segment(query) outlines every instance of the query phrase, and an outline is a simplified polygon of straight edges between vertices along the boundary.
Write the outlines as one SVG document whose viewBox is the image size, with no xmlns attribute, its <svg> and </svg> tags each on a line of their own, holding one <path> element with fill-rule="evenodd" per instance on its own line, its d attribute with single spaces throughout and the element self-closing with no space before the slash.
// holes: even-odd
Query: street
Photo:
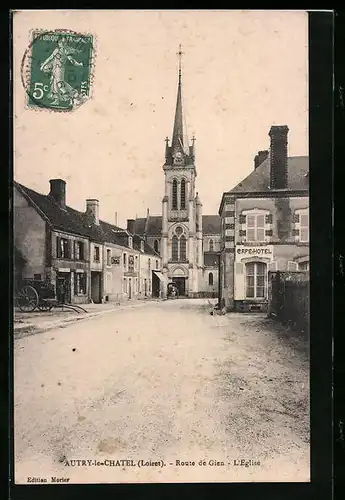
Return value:
<svg viewBox="0 0 345 500">
<path fill-rule="evenodd" d="M 282 328 L 262 314 L 232 314 L 210 316 L 211 304 L 203 299 L 179 299 L 170 301 L 152 302 L 136 308 L 126 308 L 57 329 L 18 339 L 14 343 L 14 389 L 15 479 L 17 483 L 28 483 L 28 477 L 51 480 L 52 476 L 72 483 L 114 482 L 309 481 L 309 370 L 308 353 L 299 339 L 290 338 Z"/>
</svg>

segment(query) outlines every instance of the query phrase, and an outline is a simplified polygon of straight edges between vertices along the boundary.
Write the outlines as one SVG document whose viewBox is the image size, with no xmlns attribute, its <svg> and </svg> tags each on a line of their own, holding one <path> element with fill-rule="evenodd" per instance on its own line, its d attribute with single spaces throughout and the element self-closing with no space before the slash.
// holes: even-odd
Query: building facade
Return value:
<svg viewBox="0 0 345 500">
<path fill-rule="evenodd" d="M 201 296 L 215 296 L 217 292 L 218 276 L 218 259 L 217 254 L 220 238 L 220 219 L 218 215 L 203 216 L 201 200 L 196 190 L 195 137 L 189 143 L 182 107 L 182 88 L 181 59 L 180 57 L 176 108 L 171 142 L 166 137 L 165 156 L 165 162 L 163 166 L 165 190 L 162 200 L 162 216 L 151 216 L 148 209 L 147 217 L 134 220 L 128 220 L 127 228 L 132 228 L 133 232 L 142 236 L 160 255 L 162 259 L 162 271 L 161 280 L 165 284 L 169 281 L 175 282 L 178 287 L 180 296 L 196 297 Z M 212 250 L 209 249 L 209 240 L 214 240 Z M 207 253 L 207 262 L 205 265 L 205 248 Z M 204 229 L 204 223 L 208 224 L 206 229 Z"/>
<path fill-rule="evenodd" d="M 267 310 L 268 271 L 309 271 L 309 173 L 308 157 L 288 157 L 288 126 L 272 126 L 269 133 L 271 141 L 269 150 L 259 152 L 254 161 L 254 171 L 230 191 L 223 193 L 219 211 L 221 217 L 222 235 L 220 266 L 221 296 L 222 302 L 229 311 Z"/>
<path fill-rule="evenodd" d="M 155 269 L 161 270 L 161 257 L 141 237 L 135 236 L 123 229 L 99 219 L 99 201 L 94 199 L 86 199 L 86 212 L 79 212 L 66 205 L 66 183 L 61 179 L 50 180 L 51 189 L 48 195 L 41 194 L 18 183 L 14 183 L 14 238 L 16 253 L 15 270 L 16 280 L 27 279 L 47 280 L 55 286 L 57 299 L 62 302 L 78 304 L 92 302 L 119 301 L 144 297 L 152 297 L 152 282 L 151 259 Z M 140 278 L 150 273 L 149 282 L 145 289 L 145 282 Z"/>
</svg>

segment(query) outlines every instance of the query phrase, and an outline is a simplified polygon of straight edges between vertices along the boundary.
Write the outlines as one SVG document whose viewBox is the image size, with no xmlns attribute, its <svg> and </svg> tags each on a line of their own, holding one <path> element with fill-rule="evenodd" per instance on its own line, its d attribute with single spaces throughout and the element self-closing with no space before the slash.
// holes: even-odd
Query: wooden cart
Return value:
<svg viewBox="0 0 345 500">
<path fill-rule="evenodd" d="M 27 279 L 21 279 L 16 283 L 15 300 L 15 304 L 22 312 L 31 312 L 37 309 L 41 311 L 50 311 L 53 306 L 57 304 L 57 300 L 55 294 L 55 290 L 53 285 L 47 282 L 41 280 Z"/>
</svg>

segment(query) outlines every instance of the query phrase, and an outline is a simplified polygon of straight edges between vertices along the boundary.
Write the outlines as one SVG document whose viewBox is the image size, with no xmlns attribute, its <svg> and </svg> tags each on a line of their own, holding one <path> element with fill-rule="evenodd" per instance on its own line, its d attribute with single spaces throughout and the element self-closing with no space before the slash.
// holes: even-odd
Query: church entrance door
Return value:
<svg viewBox="0 0 345 500">
<path fill-rule="evenodd" d="M 173 282 L 175 282 L 177 286 L 179 292 L 179 296 L 185 296 L 186 294 L 186 278 L 184 277 L 173 277 Z"/>
</svg>

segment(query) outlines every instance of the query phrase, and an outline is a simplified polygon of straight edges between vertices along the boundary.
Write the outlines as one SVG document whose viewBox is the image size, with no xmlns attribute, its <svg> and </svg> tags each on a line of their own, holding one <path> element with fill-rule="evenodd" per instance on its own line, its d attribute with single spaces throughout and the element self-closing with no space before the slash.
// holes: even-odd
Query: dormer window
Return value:
<svg viewBox="0 0 345 500">
<path fill-rule="evenodd" d="M 144 247 L 144 242 L 142 239 L 140 243 L 140 248 L 141 252 L 144 252 L 145 248 Z"/>
<path fill-rule="evenodd" d="M 132 236 L 128 236 L 128 246 L 131 248 L 133 248 L 133 240 Z"/>
</svg>

